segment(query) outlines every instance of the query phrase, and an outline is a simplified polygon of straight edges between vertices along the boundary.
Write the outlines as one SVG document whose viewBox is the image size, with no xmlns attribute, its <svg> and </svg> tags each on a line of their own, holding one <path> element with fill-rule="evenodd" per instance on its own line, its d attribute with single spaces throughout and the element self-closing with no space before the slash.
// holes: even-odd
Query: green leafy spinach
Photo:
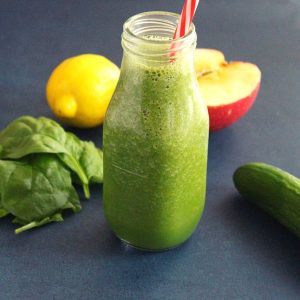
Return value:
<svg viewBox="0 0 300 300">
<path fill-rule="evenodd" d="M 60 160 L 54 154 L 40 154 L 38 155 L 30 155 L 18 161 L 9 160 L 5 160 L 0 161 L 0 217 L 10 214 L 15 216 L 14 222 L 23 225 L 15 231 L 17 233 L 52 222 L 62 221 L 62 211 L 66 209 L 71 209 L 77 213 L 81 208 L 78 196 L 72 184 L 70 172 L 64 166 Z"/>
<path fill-rule="evenodd" d="M 53 120 L 43 117 L 37 119 L 29 116 L 23 116 L 10 123 L 0 134 L 0 159 L 18 159 L 33 153 L 52 153 L 57 155 L 63 163 L 73 171 L 79 179 L 83 186 L 86 198 L 90 197 L 89 188 L 89 181 L 100 183 L 103 179 L 103 173 L 102 154 L 101 150 L 97 149 L 92 142 L 83 142 L 73 134 L 65 132 L 61 126 Z"/>
<path fill-rule="evenodd" d="M 70 209 L 77 213 L 81 208 L 78 196 L 71 182 L 77 182 L 82 183 L 86 198 L 89 198 L 89 183 L 101 183 L 103 179 L 103 154 L 101 150 L 96 148 L 93 142 L 82 141 L 72 133 L 65 132 L 63 128 L 53 120 L 42 117 L 37 119 L 29 116 L 23 116 L 10 123 L 0 134 L 0 218 L 10 214 L 14 216 L 13 222 L 21 224 L 21 228 L 15 229 L 17 233 L 52 222 L 58 222 L 63 221 L 62 210 Z"/>
</svg>

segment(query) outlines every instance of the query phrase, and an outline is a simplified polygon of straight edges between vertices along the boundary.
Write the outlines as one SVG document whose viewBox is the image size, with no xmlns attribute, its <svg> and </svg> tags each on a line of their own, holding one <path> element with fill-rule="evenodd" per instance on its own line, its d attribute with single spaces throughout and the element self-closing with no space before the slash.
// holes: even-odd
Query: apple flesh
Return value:
<svg viewBox="0 0 300 300">
<path fill-rule="evenodd" d="M 213 49 L 207 49 L 201 48 L 195 50 L 195 54 L 194 59 L 195 63 L 195 67 L 197 74 L 197 76 L 201 76 L 213 70 L 215 70 L 219 69 L 221 65 L 225 62 L 225 58 L 223 53 L 221 51 Z"/>
<path fill-rule="evenodd" d="M 252 63 L 240 62 L 239 61 L 227 63 L 223 54 L 223 60 L 220 51 L 212 49 L 196 49 L 195 56 L 195 66 L 199 85 L 202 96 L 207 106 L 210 120 L 210 131 L 214 131 L 222 129 L 229 126 L 238 120 L 247 113 L 255 101 L 260 88 L 261 73 L 258 67 Z"/>
</svg>

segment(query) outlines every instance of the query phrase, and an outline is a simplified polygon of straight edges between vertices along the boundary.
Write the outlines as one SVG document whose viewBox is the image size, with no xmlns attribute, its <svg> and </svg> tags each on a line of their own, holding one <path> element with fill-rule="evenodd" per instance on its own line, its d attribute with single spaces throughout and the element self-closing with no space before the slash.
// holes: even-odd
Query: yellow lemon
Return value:
<svg viewBox="0 0 300 300">
<path fill-rule="evenodd" d="M 116 65 L 106 58 L 102 56 L 94 54 L 82 54 L 65 60 L 56 67 L 52 73 L 47 83 L 46 91 L 48 103 L 51 109 L 57 117 L 61 119 L 66 123 L 72 126 L 82 128 L 87 128 L 94 127 L 103 123 L 106 111 L 117 84 L 119 78 L 120 70 Z"/>
</svg>

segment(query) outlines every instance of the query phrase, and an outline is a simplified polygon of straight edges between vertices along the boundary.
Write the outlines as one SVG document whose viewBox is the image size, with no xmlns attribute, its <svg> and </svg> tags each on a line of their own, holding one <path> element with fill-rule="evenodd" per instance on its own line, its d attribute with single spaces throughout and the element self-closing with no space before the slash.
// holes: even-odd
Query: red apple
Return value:
<svg viewBox="0 0 300 300">
<path fill-rule="evenodd" d="M 261 78 L 261 73 L 259 69 L 256 65 L 250 63 L 237 61 L 228 63 L 225 61 L 224 56 L 220 51 L 212 49 L 196 49 L 195 58 L 195 66 L 198 80 L 202 96 L 207 104 L 210 121 L 210 131 L 214 131 L 222 129 L 230 125 L 238 120 L 248 112 L 255 100 L 259 91 Z"/>
</svg>

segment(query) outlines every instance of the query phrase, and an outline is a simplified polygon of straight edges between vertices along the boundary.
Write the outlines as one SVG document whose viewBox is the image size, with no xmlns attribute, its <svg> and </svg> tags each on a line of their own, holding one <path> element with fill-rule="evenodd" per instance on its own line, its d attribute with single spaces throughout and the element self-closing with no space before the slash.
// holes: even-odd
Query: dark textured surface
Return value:
<svg viewBox="0 0 300 300">
<path fill-rule="evenodd" d="M 105 222 L 101 205 L 102 187 L 94 188 L 91 201 L 83 203 L 83 211 L 77 215 L 67 215 L 64 223 L 51 225 L 17 236 L 13 234 L 14 225 L 7 219 L 0 220 L 0 299 L 299 299 L 300 289 L 300 243 L 298 239 L 264 213 L 239 197 L 232 184 L 232 173 L 241 164 L 248 161 L 262 161 L 276 165 L 300 176 L 300 4 L 299 0 L 211 0 L 201 2 L 195 23 L 197 27 L 199 46 L 219 48 L 224 51 L 229 59 L 249 60 L 258 64 L 263 71 L 263 81 L 260 95 L 254 107 L 246 117 L 230 128 L 210 136 L 210 143 L 206 210 L 197 230 L 189 241 L 178 249 L 157 254 L 141 253 L 123 246 L 110 232 Z M 64 58 L 85 52 L 100 53 L 119 63 L 121 59 L 120 35 L 124 20 L 135 13 L 150 10 L 169 10 L 178 12 L 181 8 L 182 0 L 151 1 L 109 0 L 82 1 L 42 0 L 0 0 L 0 129 L 16 117 L 24 114 L 52 116 L 45 102 L 44 87 L 52 68 Z M 83 139 L 92 139 L 100 146 L 102 132 L 101 128 L 87 131 L 76 131 Z"/>
</svg>

